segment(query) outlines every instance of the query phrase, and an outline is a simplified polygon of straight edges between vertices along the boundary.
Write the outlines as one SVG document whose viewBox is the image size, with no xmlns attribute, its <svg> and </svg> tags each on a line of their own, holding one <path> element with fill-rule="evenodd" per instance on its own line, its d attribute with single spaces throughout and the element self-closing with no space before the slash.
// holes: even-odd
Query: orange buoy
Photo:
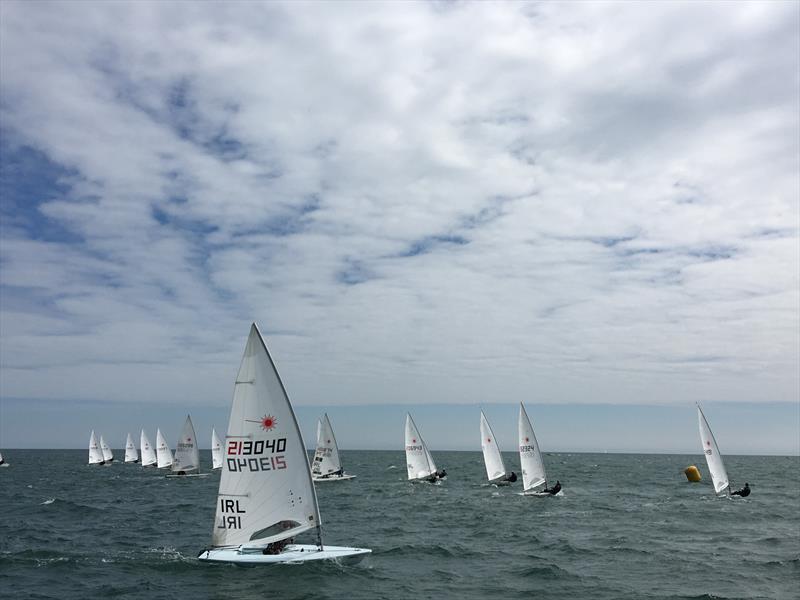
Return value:
<svg viewBox="0 0 800 600">
<path fill-rule="evenodd" d="M 686 468 L 684 472 L 689 482 L 701 482 L 701 474 L 699 470 L 696 466 L 692 465 Z"/>
</svg>

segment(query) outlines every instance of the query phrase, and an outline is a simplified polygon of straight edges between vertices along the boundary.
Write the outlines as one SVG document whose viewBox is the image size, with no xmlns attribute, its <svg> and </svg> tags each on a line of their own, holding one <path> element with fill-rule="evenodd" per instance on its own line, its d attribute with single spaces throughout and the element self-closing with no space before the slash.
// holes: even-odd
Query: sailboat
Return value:
<svg viewBox="0 0 800 600">
<path fill-rule="evenodd" d="M 315 482 L 345 480 L 353 479 L 357 476 L 344 473 L 342 468 L 337 444 L 328 415 L 326 414 L 317 422 L 317 444 L 312 465 L 312 477 Z"/>
<path fill-rule="evenodd" d="M 700 436 L 701 442 L 705 456 L 712 479 L 715 491 L 717 495 L 726 495 L 730 490 L 730 486 L 728 476 L 720 453 L 715 439 L 709 425 L 699 404 L 697 404 Z"/>
<path fill-rule="evenodd" d="M 430 482 L 434 482 L 438 479 L 442 479 L 447 475 L 444 470 L 437 470 L 435 463 L 414 422 L 410 414 L 407 413 L 405 428 L 405 446 L 408 474 L 408 480 L 414 482 L 421 481 Z"/>
<path fill-rule="evenodd" d="M 3 459 L 2 453 L 0 453 L 0 467 L 7 467 L 11 466 Z"/>
<path fill-rule="evenodd" d="M 113 453 L 109 446 L 105 441 L 102 435 L 100 437 L 100 447 L 102 452 L 105 465 L 108 466 L 112 464 L 114 459 L 113 457 Z"/>
<path fill-rule="evenodd" d="M 173 455 L 168 445 L 159 428 L 157 431 L 157 443 L 156 447 L 157 459 L 157 467 L 160 469 L 172 467 L 173 461 Z"/>
<path fill-rule="evenodd" d="M 157 458 L 156 453 L 143 429 L 142 428 L 140 439 L 141 455 L 142 467 L 155 467 L 157 464 Z"/>
<path fill-rule="evenodd" d="M 201 552 L 197 558 L 206 561 L 229 562 L 240 564 L 291 563 L 362 556 L 371 553 L 370 549 L 323 546 L 319 509 L 305 445 L 289 398 L 257 326 L 252 323 L 244 354 L 235 382 L 230 418 L 225 443 L 225 455 L 220 480 L 212 538 L 212 547 Z M 294 544 L 293 537 L 305 532 L 316 532 L 317 544 Z"/>
<path fill-rule="evenodd" d="M 90 436 L 89 449 L 89 456 L 88 465 L 104 465 L 104 460 L 103 453 L 96 439 L 94 430 L 93 429 Z"/>
<path fill-rule="evenodd" d="M 128 433 L 125 448 L 125 456 L 124 463 L 139 463 L 139 458 L 138 453 L 133 442 L 132 437 L 130 433 Z"/>
<path fill-rule="evenodd" d="M 523 490 L 522 495 L 541 496 L 547 496 L 554 495 L 548 490 L 545 469 L 540 449 L 529 418 L 523 404 L 520 403 L 518 422 L 520 460 L 523 478 Z"/>
<path fill-rule="evenodd" d="M 195 431 L 190 417 L 188 414 L 185 423 L 175 451 L 174 458 L 171 468 L 171 473 L 166 477 L 204 477 L 209 474 L 199 472 L 199 450 L 197 446 Z"/>
<path fill-rule="evenodd" d="M 214 428 L 212 428 L 212 440 L 211 444 L 212 464 L 212 470 L 221 469 L 222 467 L 222 446 Z"/>
<path fill-rule="evenodd" d="M 517 480 L 516 474 L 512 472 L 509 475 L 506 470 L 500 450 L 495 437 L 483 411 L 481 411 L 480 426 L 482 450 L 489 483 L 495 485 L 509 485 Z"/>
</svg>

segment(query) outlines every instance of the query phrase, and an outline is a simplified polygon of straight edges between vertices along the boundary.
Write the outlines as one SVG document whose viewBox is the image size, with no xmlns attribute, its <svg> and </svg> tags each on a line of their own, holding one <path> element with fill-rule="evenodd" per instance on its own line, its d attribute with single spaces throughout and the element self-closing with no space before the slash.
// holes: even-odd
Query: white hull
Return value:
<svg viewBox="0 0 800 600">
<path fill-rule="evenodd" d="M 185 474 L 171 473 L 164 476 L 167 478 L 177 478 L 198 477 L 208 477 L 210 473 L 187 473 Z"/>
<path fill-rule="evenodd" d="M 333 560 L 357 557 L 359 560 L 372 551 L 368 549 L 330 546 L 325 546 L 322 551 L 315 545 L 307 545 L 291 544 L 281 554 L 271 555 L 266 555 L 256 550 L 242 552 L 237 548 L 224 548 L 205 550 L 198 556 L 198 560 L 214 562 L 232 563 L 243 565 L 276 564 L 285 563 L 299 563 L 320 560 Z"/>
<path fill-rule="evenodd" d="M 559 496 L 563 494 L 561 490 L 556 494 L 552 494 L 548 492 L 538 491 L 528 491 L 519 493 L 519 495 L 525 496 L 544 497 Z"/>
<path fill-rule="evenodd" d="M 311 479 L 315 482 L 335 481 L 348 480 L 356 478 L 356 475 L 347 474 L 338 476 L 320 477 L 314 477 Z"/>
<path fill-rule="evenodd" d="M 513 483 L 510 481 L 506 480 L 502 479 L 504 480 L 493 481 L 489 482 L 490 485 L 499 486 L 509 486 Z"/>
<path fill-rule="evenodd" d="M 0 464 L 0 468 L 7 467 L 11 466 L 9 465 L 11 464 L 7 463 L 3 462 L 5 463 Z"/>
</svg>

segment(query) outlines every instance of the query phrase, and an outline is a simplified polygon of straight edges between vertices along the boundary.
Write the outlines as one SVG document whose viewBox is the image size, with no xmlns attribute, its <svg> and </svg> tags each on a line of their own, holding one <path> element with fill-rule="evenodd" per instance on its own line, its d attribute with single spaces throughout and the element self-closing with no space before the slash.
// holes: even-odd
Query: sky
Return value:
<svg viewBox="0 0 800 600">
<path fill-rule="evenodd" d="M 695 401 L 713 408 L 712 427 L 724 422 L 733 452 L 799 453 L 800 445 L 800 5 L 795 2 L 526 3 L 444 2 L 351 3 L 0 2 L 0 447 L 84 447 L 91 429 L 103 426 L 117 437 L 145 425 L 177 431 L 187 411 L 223 427 L 250 322 L 258 322 L 305 429 L 325 410 L 345 421 L 351 448 L 401 446 L 402 415 L 412 409 L 423 434 L 454 450 L 476 445 L 478 407 L 508 417 L 521 401 L 540 410 L 555 447 L 566 450 L 688 451 L 696 432 Z M 638 430 L 635 443 L 618 430 Z"/>
</svg>

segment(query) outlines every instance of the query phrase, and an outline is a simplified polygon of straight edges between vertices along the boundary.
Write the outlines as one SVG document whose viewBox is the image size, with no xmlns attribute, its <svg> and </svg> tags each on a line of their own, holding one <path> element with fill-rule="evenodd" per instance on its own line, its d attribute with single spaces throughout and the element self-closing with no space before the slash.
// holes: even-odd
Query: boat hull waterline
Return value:
<svg viewBox="0 0 800 600">
<path fill-rule="evenodd" d="M 372 552 L 370 549 L 332 546 L 324 546 L 321 551 L 317 545 L 295 544 L 290 544 L 279 554 L 264 554 L 257 550 L 250 550 L 242 551 L 238 548 L 221 548 L 205 550 L 198 555 L 199 560 L 211 562 L 236 563 L 242 565 L 277 564 L 286 563 L 298 563 L 321 560 L 354 559 L 360 560 Z"/>
</svg>

